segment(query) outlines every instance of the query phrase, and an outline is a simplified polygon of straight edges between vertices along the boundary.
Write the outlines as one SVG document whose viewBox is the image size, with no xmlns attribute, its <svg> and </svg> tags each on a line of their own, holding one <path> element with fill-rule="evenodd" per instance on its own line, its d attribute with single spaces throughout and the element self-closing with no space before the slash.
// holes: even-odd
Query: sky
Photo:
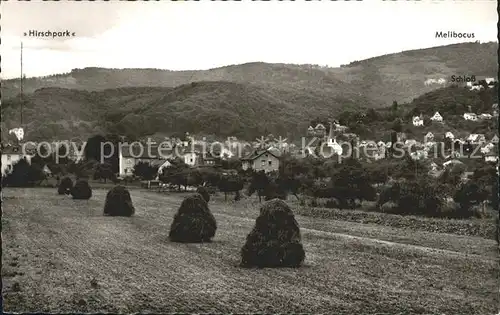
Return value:
<svg viewBox="0 0 500 315">
<path fill-rule="evenodd" d="M 274 63 L 316 64 L 334 67 L 354 61 L 400 51 L 445 45 L 472 40 L 435 38 L 436 31 L 475 32 L 475 39 L 482 42 L 497 41 L 497 16 L 495 0 L 463 1 L 459 0 L 385 1 L 378 0 L 350 1 L 334 1 L 256 2 L 245 0 L 238 2 L 205 1 L 121 2 L 43 2 L 35 0 L 30 2 L 4 1 L 0 4 L 1 22 L 1 77 L 6 79 L 20 76 L 20 42 L 23 42 L 23 72 L 28 77 L 68 72 L 75 68 L 95 67 L 114 68 L 153 68 L 175 70 L 209 69 L 228 65 L 259 61 Z M 46 31 L 50 30 L 75 32 L 75 37 L 39 38 L 23 36 L 30 30 Z"/>
</svg>

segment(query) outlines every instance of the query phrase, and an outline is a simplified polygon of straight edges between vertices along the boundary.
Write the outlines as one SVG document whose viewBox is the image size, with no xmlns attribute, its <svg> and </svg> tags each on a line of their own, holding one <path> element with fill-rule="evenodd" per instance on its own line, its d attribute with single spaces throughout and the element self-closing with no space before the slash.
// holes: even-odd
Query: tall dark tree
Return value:
<svg viewBox="0 0 500 315">
<path fill-rule="evenodd" d="M 399 106 L 398 105 L 397 101 L 393 101 L 392 105 L 391 107 L 392 111 L 397 111 Z"/>
<path fill-rule="evenodd" d="M 105 137 L 101 135 L 96 135 L 89 138 L 84 149 L 84 155 L 87 160 L 101 161 L 101 157 L 103 156 L 103 153 L 101 149 L 101 145 L 105 143 L 106 141 Z"/>
<path fill-rule="evenodd" d="M 97 165 L 94 174 L 94 179 L 98 180 L 102 180 L 106 183 L 107 180 L 115 181 L 116 179 L 115 173 L 113 172 L 112 167 L 110 163 L 104 162 L 106 163 L 101 163 Z"/>
</svg>

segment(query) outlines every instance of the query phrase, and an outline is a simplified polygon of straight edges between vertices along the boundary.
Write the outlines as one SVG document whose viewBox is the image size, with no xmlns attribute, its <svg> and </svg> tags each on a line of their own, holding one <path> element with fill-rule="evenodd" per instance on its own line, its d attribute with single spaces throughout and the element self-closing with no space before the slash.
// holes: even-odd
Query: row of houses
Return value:
<svg viewBox="0 0 500 315">
<path fill-rule="evenodd" d="M 474 121 L 485 120 L 489 120 L 493 118 L 498 116 L 498 103 L 494 103 L 492 107 L 492 114 L 488 113 L 477 114 L 472 112 L 472 111 L 469 105 L 469 111 L 463 114 L 464 120 Z M 415 126 L 424 126 L 424 117 L 421 113 L 419 116 L 412 116 L 412 124 Z M 444 121 L 443 117 L 437 110 L 430 119 L 432 121 L 441 123 L 445 122 Z"/>
<path fill-rule="evenodd" d="M 466 82 L 466 86 L 470 89 L 469 90 L 478 90 L 484 89 L 484 86 L 478 82 Z M 493 88 L 495 84 L 498 81 L 494 78 L 485 78 L 485 81 L 488 88 Z"/>
</svg>

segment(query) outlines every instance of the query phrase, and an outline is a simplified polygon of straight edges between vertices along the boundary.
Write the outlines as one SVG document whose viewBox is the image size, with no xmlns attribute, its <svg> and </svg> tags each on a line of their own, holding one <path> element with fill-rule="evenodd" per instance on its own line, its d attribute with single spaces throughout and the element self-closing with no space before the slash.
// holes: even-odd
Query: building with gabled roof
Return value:
<svg viewBox="0 0 500 315">
<path fill-rule="evenodd" d="M 438 122 L 442 122 L 443 121 L 443 117 L 441 115 L 437 110 L 434 115 L 430 118 L 430 120 Z"/>
<path fill-rule="evenodd" d="M 279 170 L 281 154 L 275 150 L 264 149 L 266 150 L 256 150 L 246 157 L 242 159 L 241 158 L 243 170 L 252 169 L 255 171 L 263 171 L 267 173 Z"/>
</svg>

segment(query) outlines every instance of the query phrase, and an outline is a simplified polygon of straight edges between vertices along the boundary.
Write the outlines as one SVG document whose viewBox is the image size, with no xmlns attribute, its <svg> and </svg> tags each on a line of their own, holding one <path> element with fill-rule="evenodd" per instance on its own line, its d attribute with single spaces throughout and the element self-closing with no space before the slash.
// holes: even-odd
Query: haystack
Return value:
<svg viewBox="0 0 500 315">
<path fill-rule="evenodd" d="M 210 242 L 214 236 L 217 228 L 216 221 L 209 209 L 206 200 L 198 193 L 184 199 L 180 207 L 174 217 L 170 230 L 169 237 L 171 241 L 192 243 L 199 242 Z"/>
<path fill-rule="evenodd" d="M 135 213 L 135 209 L 132 203 L 131 197 L 129 191 L 123 186 L 119 185 L 114 187 L 107 193 L 106 198 L 104 209 L 104 215 L 115 216 L 131 216 Z"/>
<path fill-rule="evenodd" d="M 205 187 L 201 186 L 197 188 L 196 192 L 200 194 L 208 204 L 209 200 L 210 202 L 210 195 L 208 191 Z"/>
<path fill-rule="evenodd" d="M 91 188 L 86 180 L 78 180 L 75 185 L 71 191 L 71 196 L 72 194 L 73 199 L 82 199 L 86 200 L 91 198 L 92 194 L 92 192 Z"/>
<path fill-rule="evenodd" d="M 300 229 L 292 211 L 284 201 L 279 199 L 274 199 L 267 202 L 261 207 L 259 216 L 254 227 L 247 237 L 246 242 L 241 251 L 241 266 L 246 267 L 297 267 L 301 265 L 305 258 L 305 253 L 301 241 Z"/>
<path fill-rule="evenodd" d="M 62 195 L 66 194 L 68 195 L 70 194 L 73 187 L 73 181 L 68 177 L 64 177 L 60 182 L 58 188 L 58 194 Z"/>
</svg>

